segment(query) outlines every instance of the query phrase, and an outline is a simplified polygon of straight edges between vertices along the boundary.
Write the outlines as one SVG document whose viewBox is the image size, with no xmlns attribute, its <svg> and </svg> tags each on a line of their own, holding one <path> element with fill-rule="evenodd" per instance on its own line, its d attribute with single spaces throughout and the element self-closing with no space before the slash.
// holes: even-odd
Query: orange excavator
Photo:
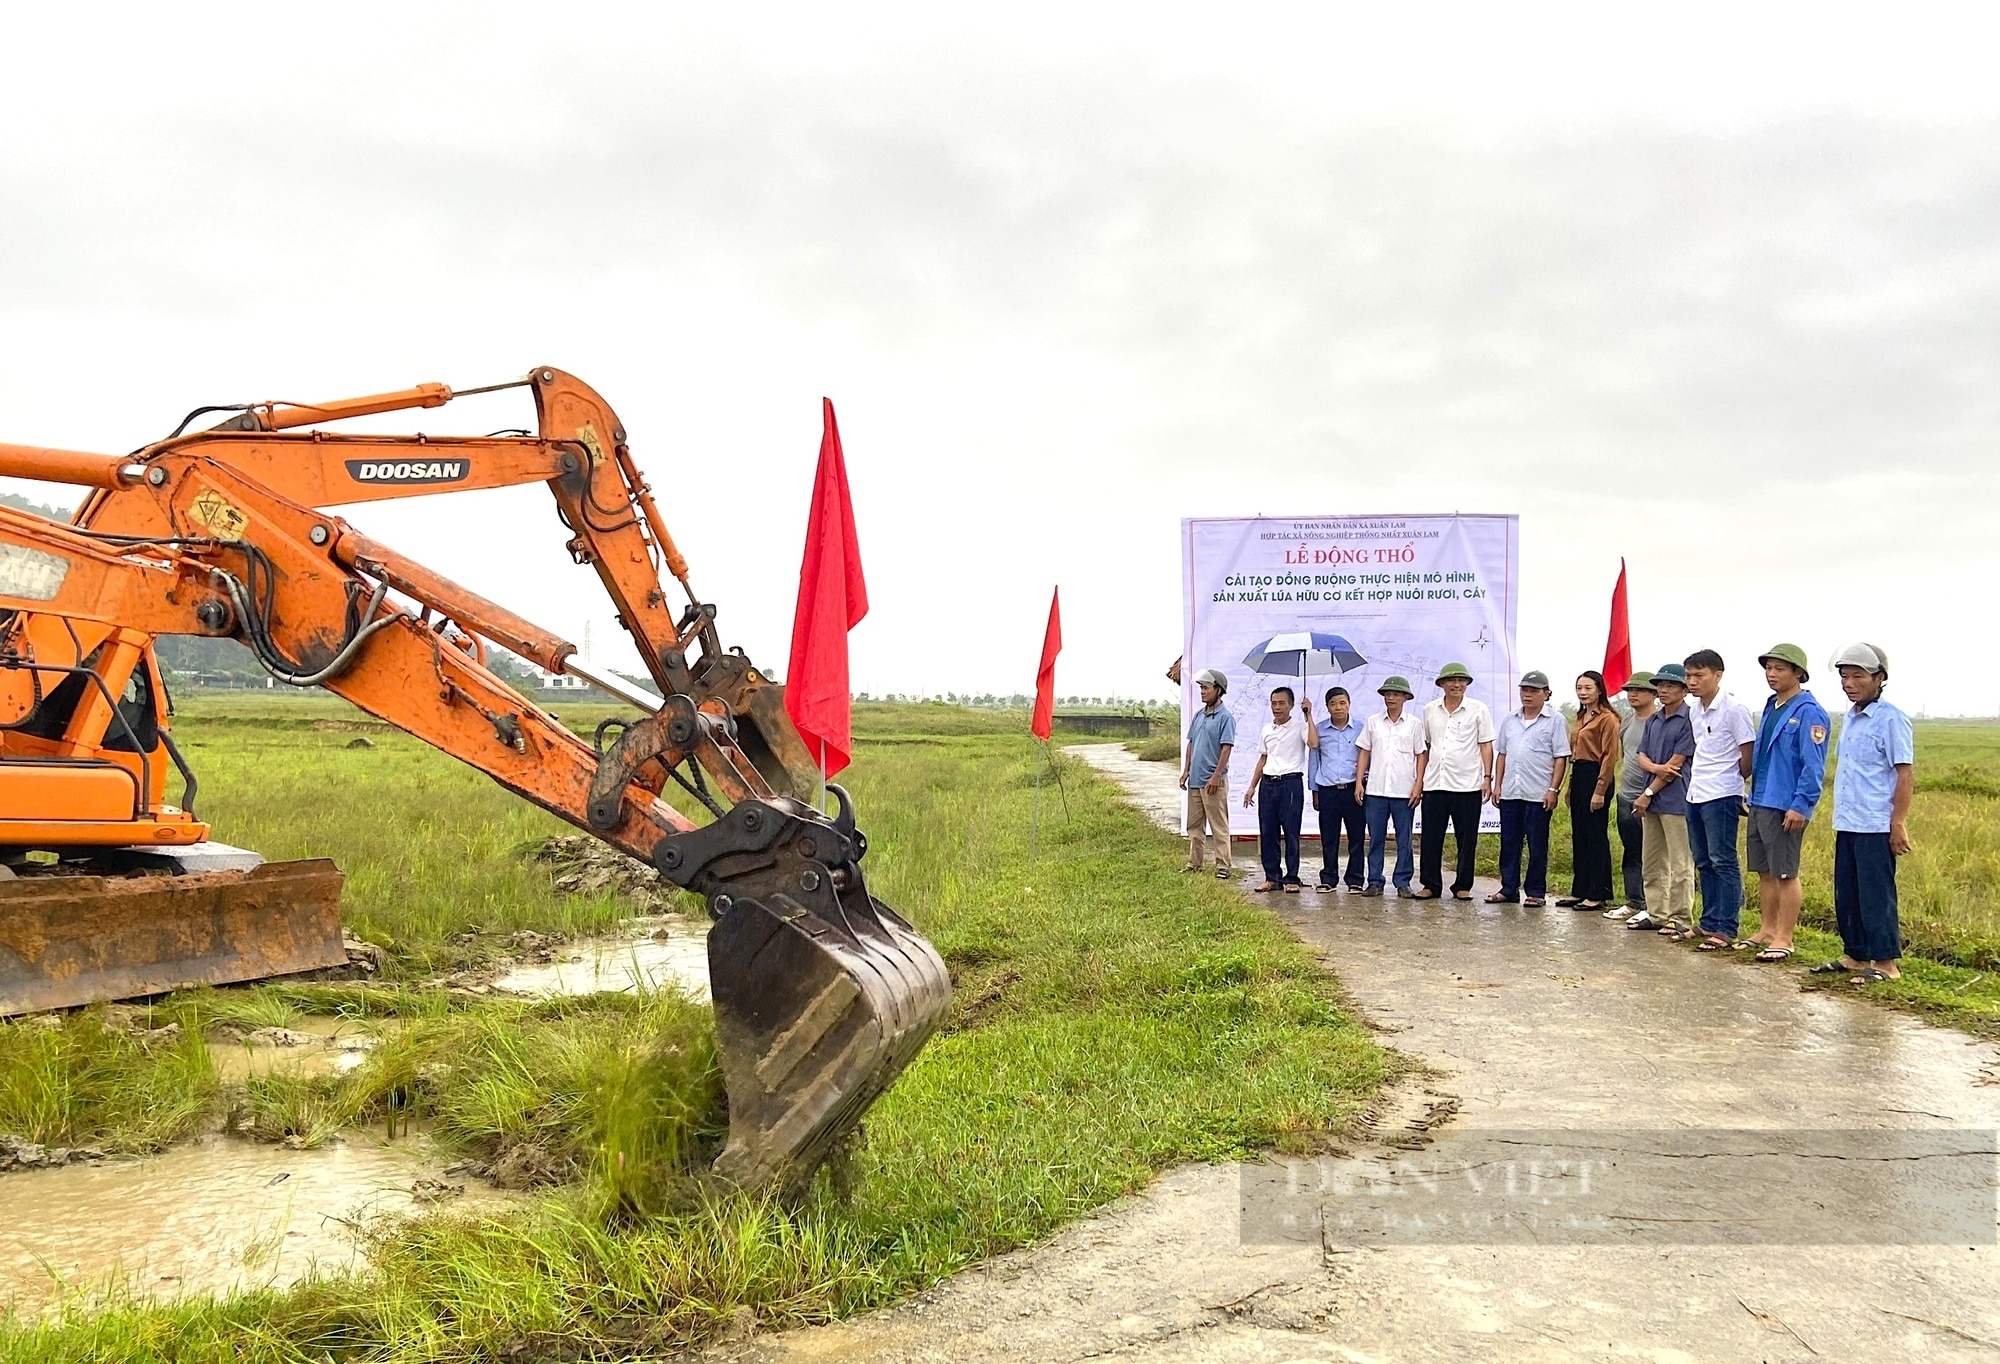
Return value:
<svg viewBox="0 0 2000 1364">
<path fill-rule="evenodd" d="M 0 507 L 0 869 L 0 1015 L 307 970 L 342 962 L 337 871 L 324 861 L 261 865 L 255 854 L 213 843 L 193 811 L 197 782 L 173 743 L 153 637 L 177 633 L 239 640 L 279 683 L 322 687 L 459 759 L 703 897 L 712 918 L 708 965 L 731 1128 L 716 1171 L 745 1187 L 797 1187 L 919 1050 L 949 1005 L 949 977 L 933 946 L 867 890 L 862 864 L 867 845 L 845 791 L 830 784 L 834 815 L 815 804 L 818 770 L 783 708 L 782 688 L 718 638 L 715 606 L 699 597 L 611 406 L 573 375 L 541 367 L 518 381 L 458 393 L 440 384 L 322 404 L 270 402 L 195 410 L 172 435 L 124 457 L 0 443 L 0 474 L 90 489 L 69 525 Z M 537 482 L 553 494 L 572 558 L 596 570 L 660 695 L 579 658 L 573 645 L 359 532 L 325 507 Z M 442 405 L 458 395 L 527 388 L 539 417 L 535 434 L 446 437 L 337 433 L 322 428 L 343 418 Z M 588 683 L 645 713 L 580 738 L 486 667 L 489 644 Z M 670 780 L 686 793 L 692 819 L 659 797 Z M 184 779 L 179 805 L 167 803 L 170 769 Z M 189 433 L 192 422 L 220 411 L 221 425 Z M 662 572 L 679 584 L 681 605 L 670 603 Z"/>
</svg>

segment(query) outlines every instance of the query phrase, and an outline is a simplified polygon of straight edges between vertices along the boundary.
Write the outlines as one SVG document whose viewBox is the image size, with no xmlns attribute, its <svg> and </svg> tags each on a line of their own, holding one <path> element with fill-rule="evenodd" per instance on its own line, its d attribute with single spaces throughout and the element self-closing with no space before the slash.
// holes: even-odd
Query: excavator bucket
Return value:
<svg viewBox="0 0 2000 1364">
<path fill-rule="evenodd" d="M 949 973 L 933 947 L 898 916 L 863 892 L 860 905 L 819 914 L 783 896 L 767 901 L 737 899 L 709 935 L 710 980 L 730 1115 L 729 1137 L 714 1169 L 744 1187 L 795 1188 L 812 1173 L 916 1054 L 942 1019 L 950 999 Z"/>
<path fill-rule="evenodd" d="M 346 964 L 339 919 L 341 874 L 329 859 L 264 864 L 251 870 L 123 877 L 51 875 L 0 881 L 0 1016 L 162 993 L 192 985 L 238 982 Z"/>
<path fill-rule="evenodd" d="M 713 1168 L 718 1174 L 746 1188 L 771 1188 L 794 1195 L 912 1059 L 943 1019 L 952 996 L 949 975 L 939 954 L 912 926 L 868 893 L 861 865 L 867 841 L 854 827 L 852 805 L 840 786 L 828 785 L 841 810 L 834 820 L 790 798 L 740 802 L 709 826 L 662 841 L 654 862 L 668 879 L 704 895 L 715 921 L 708 938 L 710 984 L 729 1111 L 729 1137 Z"/>
</svg>

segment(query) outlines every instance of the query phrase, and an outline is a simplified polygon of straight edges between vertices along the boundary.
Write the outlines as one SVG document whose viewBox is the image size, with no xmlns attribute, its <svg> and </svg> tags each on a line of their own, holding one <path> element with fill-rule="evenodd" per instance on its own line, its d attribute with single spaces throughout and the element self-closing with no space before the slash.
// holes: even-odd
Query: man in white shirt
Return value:
<svg viewBox="0 0 2000 1364">
<path fill-rule="evenodd" d="M 1420 879 L 1423 888 L 1411 898 L 1436 899 L 1443 894 L 1442 860 L 1448 821 L 1456 833 L 1456 865 L 1452 893 L 1454 899 L 1470 901 L 1481 809 L 1492 796 L 1494 725 L 1488 706 L 1465 695 L 1474 678 L 1463 663 L 1451 662 L 1435 678 L 1444 695 L 1424 707 L 1425 751 L 1418 760 L 1422 816 Z"/>
<path fill-rule="evenodd" d="M 1302 714 L 1294 712 L 1294 692 L 1289 686 L 1278 686 L 1270 694 L 1273 722 L 1263 727 L 1257 747 L 1258 758 L 1244 801 L 1245 809 L 1255 804 L 1258 810 L 1260 853 L 1265 873 L 1265 883 L 1253 888 L 1261 893 L 1282 889 L 1289 893 L 1300 893 L 1304 887 L 1299 875 L 1305 777 L 1309 751 L 1318 749 L 1319 739 L 1308 699 L 1302 706 Z M 1280 865 L 1281 838 L 1283 859 Z"/>
<path fill-rule="evenodd" d="M 1728 950 L 1738 933 L 1743 887 L 1738 850 L 1739 824 L 1745 813 L 1745 782 L 1752 772 L 1758 723 L 1748 708 L 1721 689 L 1725 663 L 1717 651 L 1703 648 L 1684 660 L 1695 746 L 1687 783 L 1687 832 L 1701 895 L 1700 930 L 1706 935 L 1699 949 L 1711 952 Z"/>
<path fill-rule="evenodd" d="M 1357 788 L 1364 793 L 1367 855 L 1367 884 L 1363 896 L 1384 896 L 1384 840 L 1391 819 L 1395 823 L 1397 852 L 1393 882 L 1399 897 L 1410 897 L 1414 866 L 1414 851 L 1411 839 L 1415 811 L 1422 795 L 1417 758 L 1425 751 L 1424 727 L 1418 717 L 1405 711 L 1413 696 L 1407 679 L 1392 675 L 1377 689 L 1385 703 L 1385 713 L 1370 717 L 1357 741 Z"/>
</svg>

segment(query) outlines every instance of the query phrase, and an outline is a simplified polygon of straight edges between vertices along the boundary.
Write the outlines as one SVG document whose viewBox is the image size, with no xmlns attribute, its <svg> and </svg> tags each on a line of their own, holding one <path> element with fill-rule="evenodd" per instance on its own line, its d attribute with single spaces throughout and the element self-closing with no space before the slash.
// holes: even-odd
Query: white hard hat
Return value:
<svg viewBox="0 0 2000 1364">
<path fill-rule="evenodd" d="M 1858 667 L 1870 673 L 1886 673 L 1889 666 L 1886 652 L 1878 646 L 1863 642 L 1853 642 L 1842 647 L 1833 657 L 1831 665 L 1836 671 L 1843 666 Z"/>
<path fill-rule="evenodd" d="M 1228 680 L 1225 674 L 1218 670 L 1212 669 L 1204 669 L 1197 673 L 1194 680 L 1197 685 L 1212 685 L 1222 692 L 1226 692 L 1228 688 Z"/>
</svg>

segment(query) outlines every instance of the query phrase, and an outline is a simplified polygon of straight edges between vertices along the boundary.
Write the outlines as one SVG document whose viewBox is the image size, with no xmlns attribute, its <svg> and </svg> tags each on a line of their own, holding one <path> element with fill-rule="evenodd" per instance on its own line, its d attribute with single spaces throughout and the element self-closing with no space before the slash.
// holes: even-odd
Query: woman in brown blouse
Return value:
<svg viewBox="0 0 2000 1364">
<path fill-rule="evenodd" d="M 1612 894 L 1613 870 L 1608 827 L 1613 788 L 1620 766 L 1620 717 L 1610 706 L 1602 674 L 1588 670 L 1577 677 L 1575 687 L 1579 708 L 1571 740 L 1572 757 L 1569 798 L 1573 852 L 1573 876 L 1571 896 L 1557 900 L 1558 905 L 1579 910 L 1601 910 Z"/>
</svg>

